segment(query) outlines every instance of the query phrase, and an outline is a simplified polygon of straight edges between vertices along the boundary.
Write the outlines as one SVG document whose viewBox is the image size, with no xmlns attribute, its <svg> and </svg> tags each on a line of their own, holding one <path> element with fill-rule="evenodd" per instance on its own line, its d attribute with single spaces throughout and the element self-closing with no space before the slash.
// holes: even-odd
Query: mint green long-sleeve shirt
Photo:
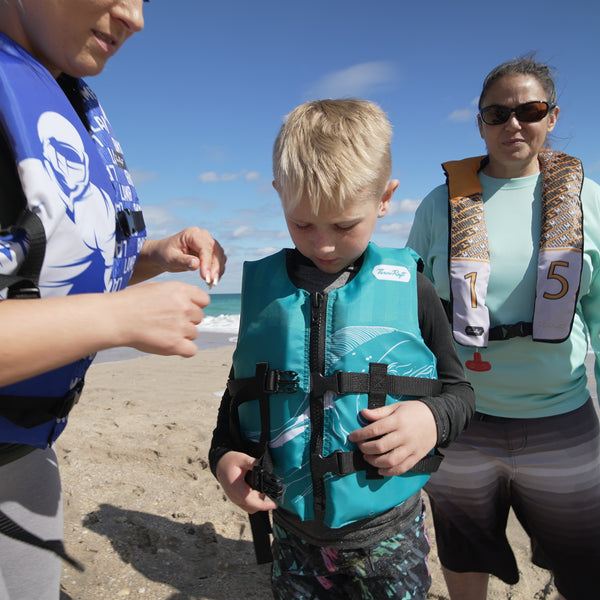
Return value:
<svg viewBox="0 0 600 600">
<path fill-rule="evenodd" d="M 482 360 L 491 363 L 491 370 L 480 372 L 466 369 L 466 374 L 475 389 L 477 411 L 492 415 L 521 418 L 541 417 L 564 413 L 578 408 L 588 399 L 587 378 L 584 362 L 588 351 L 588 336 L 596 356 L 595 367 L 596 382 L 600 381 L 600 186 L 586 177 L 582 191 L 584 222 L 584 261 L 578 300 L 571 336 L 562 343 L 534 342 L 531 337 L 489 342 L 489 347 L 480 349 Z M 541 224 L 541 175 L 512 179 L 495 179 L 480 173 L 490 250 L 490 277 L 486 301 L 490 316 L 490 326 L 515 323 L 520 321 L 531 322 L 535 298 L 537 257 Z M 425 197 L 417 210 L 407 244 L 421 256 L 425 265 L 424 274 L 432 280 L 440 297 L 446 300 L 450 297 L 448 269 L 448 188 L 442 184 Z M 463 365 L 473 358 L 474 348 L 457 345 L 457 350 Z"/>
</svg>

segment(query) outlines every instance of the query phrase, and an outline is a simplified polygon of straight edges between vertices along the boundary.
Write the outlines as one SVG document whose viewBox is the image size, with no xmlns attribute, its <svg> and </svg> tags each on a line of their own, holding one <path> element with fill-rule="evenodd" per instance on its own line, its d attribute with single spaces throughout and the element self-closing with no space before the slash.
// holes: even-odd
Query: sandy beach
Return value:
<svg viewBox="0 0 600 600">
<path fill-rule="evenodd" d="M 64 565 L 61 600 L 239 600 L 269 600 L 269 565 L 256 566 L 247 516 L 227 499 L 208 468 L 208 449 L 220 399 L 228 375 L 233 345 L 201 350 L 191 359 L 142 356 L 128 361 L 94 364 L 89 372 L 85 392 L 72 414 L 69 427 L 57 443 L 63 481 L 66 550 L 85 566 L 83 573 Z M 522 575 L 519 584 L 510 587 L 493 578 L 490 585 L 489 600 L 541 600 L 555 597 L 550 574 L 529 564 L 529 540 L 513 518 L 508 529 Z M 431 519 L 428 528 L 432 544 L 430 563 L 433 582 L 428 598 L 446 600 L 448 596 L 436 555 Z"/>
</svg>

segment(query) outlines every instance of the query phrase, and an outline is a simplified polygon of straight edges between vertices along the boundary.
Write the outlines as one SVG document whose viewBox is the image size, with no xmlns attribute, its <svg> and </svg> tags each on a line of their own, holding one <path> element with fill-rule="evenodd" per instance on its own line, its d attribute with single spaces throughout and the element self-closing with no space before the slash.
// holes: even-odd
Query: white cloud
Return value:
<svg viewBox="0 0 600 600">
<path fill-rule="evenodd" d="M 258 248 L 254 250 L 255 254 L 262 257 L 271 255 L 280 250 L 282 248 L 276 247 L 264 247 L 262 248 Z"/>
<path fill-rule="evenodd" d="M 205 172 L 198 175 L 198 179 L 203 183 L 231 182 L 232 181 L 241 180 L 249 182 L 258 180 L 260 178 L 260 174 L 256 171 L 250 171 L 245 169 L 237 173 L 224 173 L 218 174 L 213 171 Z"/>
<path fill-rule="evenodd" d="M 245 238 L 250 237 L 254 235 L 256 231 L 254 227 L 246 226 L 241 226 L 233 231 L 232 236 L 235 238 Z"/>
<path fill-rule="evenodd" d="M 199 180 L 203 183 L 215 182 L 219 180 L 218 176 L 215 172 L 211 171 L 203 173 L 198 176 Z"/>
<path fill-rule="evenodd" d="M 406 238 L 411 229 L 412 223 L 410 222 L 397 222 L 393 223 L 383 223 L 379 225 L 379 231 L 383 233 L 397 235 Z"/>
<path fill-rule="evenodd" d="M 479 98 L 475 97 L 471 102 L 468 108 L 457 109 L 451 112 L 448 118 L 450 121 L 457 122 L 468 122 L 473 120 L 477 113 L 478 104 Z"/>
<path fill-rule="evenodd" d="M 172 213 L 171 211 L 164 207 L 154 205 L 144 206 L 143 211 L 144 219 L 147 226 L 154 229 L 160 229 L 167 228 L 174 225 L 177 221 L 176 217 Z"/>
<path fill-rule="evenodd" d="M 155 181 L 157 178 L 157 172 L 147 172 L 135 167 L 128 170 L 132 178 L 135 185 L 140 186 L 148 182 Z"/>
<path fill-rule="evenodd" d="M 476 113 L 473 109 L 469 108 L 465 109 L 459 109 L 455 110 L 449 115 L 448 120 L 455 122 L 467 122 L 472 120 Z"/>
<path fill-rule="evenodd" d="M 355 96 L 362 97 L 368 96 L 372 91 L 377 90 L 392 83 L 396 77 L 396 70 L 391 62 L 383 61 L 373 61 L 354 65 L 344 69 L 327 74 L 317 81 L 306 94 L 311 98 L 335 98 Z"/>
<path fill-rule="evenodd" d="M 390 204 L 390 208 L 387 214 L 389 215 L 406 214 L 414 214 L 414 213 L 421 202 L 421 200 L 415 200 L 406 198 L 398 202 L 393 202 Z"/>
</svg>

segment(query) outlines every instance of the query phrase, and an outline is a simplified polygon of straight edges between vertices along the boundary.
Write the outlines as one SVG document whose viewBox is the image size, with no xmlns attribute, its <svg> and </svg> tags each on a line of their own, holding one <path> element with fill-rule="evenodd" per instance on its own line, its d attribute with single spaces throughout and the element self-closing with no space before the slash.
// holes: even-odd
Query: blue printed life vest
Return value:
<svg viewBox="0 0 600 600">
<path fill-rule="evenodd" d="M 398 477 L 380 477 L 367 464 L 355 445 L 348 440 L 349 433 L 367 424 L 359 413 L 363 408 L 380 406 L 400 400 L 439 393 L 435 357 L 423 341 L 419 327 L 416 279 L 416 255 L 409 249 L 385 249 L 369 244 L 359 273 L 348 284 L 327 294 L 311 294 L 290 282 L 286 268 L 285 250 L 259 261 L 245 263 L 242 287 L 242 311 L 238 341 L 233 360 L 235 378 L 228 385 L 232 398 L 232 429 L 240 431 L 243 450 L 255 456 L 268 452 L 273 475 L 281 480 L 283 492 L 277 501 L 281 507 L 305 520 L 320 520 L 333 529 L 390 510 L 418 491 L 429 477 L 429 473 L 412 471 Z"/>
<path fill-rule="evenodd" d="M 530 335 L 535 342 L 563 342 L 570 334 L 575 313 L 583 261 L 583 212 L 580 194 L 583 183 L 583 169 L 580 160 L 557 151 L 542 150 L 538 157 L 542 179 L 542 221 L 538 255 L 537 282 L 533 321 L 502 325 L 491 328 L 488 310 L 485 303 L 490 271 L 489 247 L 482 194 L 478 173 L 489 159 L 482 156 L 447 162 L 442 165 L 446 174 L 449 194 L 449 273 L 452 302 L 452 322 L 454 338 L 459 344 L 481 348 L 488 346 L 488 340 L 495 341 Z"/>
<path fill-rule="evenodd" d="M 40 297 L 45 298 L 84 293 L 99 293 L 120 290 L 127 285 L 145 238 L 145 232 L 137 195 L 111 127 L 95 95 L 82 80 L 71 80 L 81 98 L 88 123 L 86 128 L 57 82 L 37 60 L 6 36 L 0 33 L 0 124 L 13 152 L 27 204 L 26 211 L 35 214 L 43 226 L 46 242 L 38 285 Z M 0 389 L 0 442 L 24 444 L 44 448 L 54 441 L 66 426 L 66 415 L 80 393 L 85 373 L 94 358 L 90 356 L 66 366 Z M 27 232 L 16 226 L 0 235 L 0 274 L 4 277 L 18 271 L 30 249 Z M 0 300 L 6 297 L 0 288 Z"/>
</svg>

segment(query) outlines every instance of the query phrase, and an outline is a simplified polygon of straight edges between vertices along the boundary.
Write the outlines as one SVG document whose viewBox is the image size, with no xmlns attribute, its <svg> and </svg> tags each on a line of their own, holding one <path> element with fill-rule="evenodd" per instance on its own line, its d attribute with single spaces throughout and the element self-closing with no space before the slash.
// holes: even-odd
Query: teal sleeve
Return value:
<svg viewBox="0 0 600 600">
<path fill-rule="evenodd" d="M 583 314 L 583 319 L 587 327 L 591 346 L 595 356 L 594 371 L 597 392 L 600 391 L 600 186 L 593 181 L 585 178 L 582 194 L 584 217 L 584 249 L 585 259 L 591 266 L 591 276 L 589 287 L 581 297 L 580 302 Z"/>
<path fill-rule="evenodd" d="M 447 268 L 448 238 L 448 189 L 446 185 L 441 185 L 432 190 L 422 201 L 416 212 L 406 245 L 414 250 L 422 258 L 424 265 L 423 274 L 434 283 L 439 296 L 444 299 L 449 299 L 449 288 Z"/>
</svg>

